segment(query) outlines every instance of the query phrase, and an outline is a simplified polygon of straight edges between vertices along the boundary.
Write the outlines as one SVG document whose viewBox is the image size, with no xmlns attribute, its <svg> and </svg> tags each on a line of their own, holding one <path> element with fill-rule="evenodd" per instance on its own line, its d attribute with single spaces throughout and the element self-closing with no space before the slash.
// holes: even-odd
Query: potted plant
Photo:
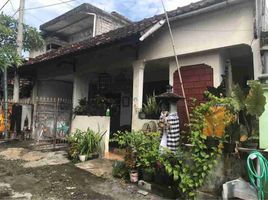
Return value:
<svg viewBox="0 0 268 200">
<path fill-rule="evenodd" d="M 83 162 L 89 159 L 91 159 L 99 157 L 100 147 L 100 143 L 103 137 L 106 132 L 102 133 L 103 134 L 97 133 L 88 128 L 86 131 L 82 131 L 78 129 L 77 129 L 75 133 L 71 134 L 68 138 L 69 144 L 70 142 L 70 147 L 69 154 L 72 159 L 77 159 L 78 157 L 80 161 Z"/>
<path fill-rule="evenodd" d="M 158 158 L 159 152 L 158 153 L 160 141 L 159 140 L 160 134 L 158 133 L 146 133 L 139 131 L 135 132 L 135 131 L 132 132 L 118 132 L 114 134 L 114 137 L 111 141 L 117 142 L 121 148 L 126 148 L 125 161 L 126 166 L 127 166 L 130 171 L 130 177 L 131 181 L 137 181 L 138 175 L 138 169 L 142 169 L 140 170 L 143 171 L 143 169 L 148 169 L 147 172 L 151 169 L 154 169 L 154 167 Z"/>
<path fill-rule="evenodd" d="M 243 139 L 241 139 L 242 143 L 246 147 L 253 147 L 251 146 L 257 147 L 259 142 L 255 139 L 259 137 L 259 117 L 261 116 L 265 109 L 266 100 L 261 84 L 257 81 L 248 81 L 249 89 L 247 93 L 242 90 L 239 86 L 240 85 L 235 85 L 232 92 L 232 96 L 234 104 L 235 112 L 236 110 L 238 117 L 239 115 L 240 131 L 240 135 L 244 135 Z"/>
<path fill-rule="evenodd" d="M 146 103 L 143 104 L 143 109 L 142 109 L 145 114 L 147 119 L 159 119 L 160 112 L 159 105 L 156 100 L 155 93 L 152 94 L 154 95 L 148 95 L 146 99 L 147 99 Z"/>
<path fill-rule="evenodd" d="M 134 183 L 138 182 L 138 175 L 139 177 L 138 171 L 136 165 L 136 157 L 135 153 L 131 148 L 127 148 L 126 151 L 125 158 L 125 162 L 126 166 L 130 169 L 129 172 L 130 178 L 130 182 Z"/>
<path fill-rule="evenodd" d="M 75 115 L 88 115 L 89 106 L 88 105 L 88 100 L 87 102 L 86 98 L 81 98 L 83 99 L 79 99 L 78 104 L 74 109 L 74 111 L 73 111 Z"/>
</svg>

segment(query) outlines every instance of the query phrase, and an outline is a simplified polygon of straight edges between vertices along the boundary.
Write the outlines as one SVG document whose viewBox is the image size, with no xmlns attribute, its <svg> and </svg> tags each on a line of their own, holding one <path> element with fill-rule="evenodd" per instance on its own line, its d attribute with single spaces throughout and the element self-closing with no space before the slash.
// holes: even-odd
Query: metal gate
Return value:
<svg viewBox="0 0 268 200">
<path fill-rule="evenodd" d="M 56 98 L 48 98 L 40 97 L 36 99 L 35 106 L 35 136 L 38 141 L 53 141 L 54 144 L 65 140 L 70 131 L 72 111 L 72 102 L 70 99 Z"/>
</svg>

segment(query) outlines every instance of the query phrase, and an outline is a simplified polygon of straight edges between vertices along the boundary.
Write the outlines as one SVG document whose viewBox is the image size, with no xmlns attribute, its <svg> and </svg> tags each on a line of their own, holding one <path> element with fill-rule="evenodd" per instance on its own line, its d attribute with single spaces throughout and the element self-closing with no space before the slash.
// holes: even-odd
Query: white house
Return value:
<svg viewBox="0 0 268 200">
<path fill-rule="evenodd" d="M 31 73 L 35 80 L 32 97 L 34 101 L 36 96 L 72 99 L 73 107 L 77 106 L 80 98 L 89 98 L 97 93 L 114 99 L 119 107 L 119 111 L 111 120 L 111 130 L 127 125 L 134 129 L 140 129 L 146 120 L 139 119 L 138 114 L 142 106 L 145 95 L 150 93 L 154 90 L 158 93 L 163 92 L 167 84 L 173 85 L 175 93 L 180 93 L 180 86 L 170 36 L 165 18 L 163 14 L 137 22 L 134 22 L 103 34 L 53 50 L 32 59 L 21 68 L 21 76 Z M 261 34 L 266 28 L 266 18 L 265 1 L 261 0 L 203 0 L 168 12 L 175 43 L 176 52 L 178 57 L 187 99 L 194 97 L 201 101 L 204 99 L 202 93 L 210 86 L 218 87 L 222 81 L 222 75 L 228 75 L 229 83 L 233 81 L 243 86 L 248 79 L 257 79 L 262 72 Z M 178 107 L 182 119 L 185 111 L 179 102 Z"/>
</svg>

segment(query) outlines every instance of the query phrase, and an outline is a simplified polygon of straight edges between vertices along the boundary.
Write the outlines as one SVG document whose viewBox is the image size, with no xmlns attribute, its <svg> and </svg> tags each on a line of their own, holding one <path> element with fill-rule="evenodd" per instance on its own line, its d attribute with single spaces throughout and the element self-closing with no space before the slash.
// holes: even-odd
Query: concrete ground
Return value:
<svg viewBox="0 0 268 200">
<path fill-rule="evenodd" d="M 147 199 L 157 200 L 162 198 L 155 195 L 149 194 L 145 196 L 139 193 L 136 185 L 123 183 L 125 182 L 110 177 L 106 179 L 98 177 L 87 171 L 77 167 L 66 158 L 66 151 L 48 151 L 35 146 L 30 142 L 12 142 L 10 143 L 0 143 L 0 199 L 10 200 L 8 199 L 33 200 L 40 200 L 44 199 L 49 200 L 61 200 L 76 199 L 80 200 L 87 199 L 120 199 L 124 200 Z M 86 165 L 77 165 L 82 168 L 88 168 Z M 107 166 L 109 166 L 109 162 L 107 162 Z M 99 161 L 94 162 L 99 164 Z"/>
</svg>

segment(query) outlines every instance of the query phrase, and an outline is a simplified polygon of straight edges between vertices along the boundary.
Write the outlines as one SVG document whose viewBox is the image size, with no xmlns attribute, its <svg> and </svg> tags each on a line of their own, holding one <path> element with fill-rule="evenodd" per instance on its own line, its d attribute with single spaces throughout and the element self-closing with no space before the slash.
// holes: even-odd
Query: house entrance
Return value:
<svg viewBox="0 0 268 200">
<path fill-rule="evenodd" d="M 108 108 L 109 110 L 109 114 L 111 118 L 110 123 L 110 130 L 111 138 L 114 132 L 120 131 L 131 130 L 131 112 L 132 104 L 131 106 L 132 90 L 132 72 L 129 70 L 124 70 L 120 71 L 116 71 L 101 73 L 92 73 L 89 82 L 88 98 L 89 106 L 89 114 L 92 116 L 105 116 Z"/>
<path fill-rule="evenodd" d="M 71 122 L 72 106 L 72 102 L 70 99 L 56 98 L 44 98 L 40 97 L 36 99 L 36 118 L 34 128 L 35 126 L 35 136 L 38 141 L 49 141 L 55 144 L 59 141 L 65 140 L 66 136 L 69 134 Z"/>
</svg>

